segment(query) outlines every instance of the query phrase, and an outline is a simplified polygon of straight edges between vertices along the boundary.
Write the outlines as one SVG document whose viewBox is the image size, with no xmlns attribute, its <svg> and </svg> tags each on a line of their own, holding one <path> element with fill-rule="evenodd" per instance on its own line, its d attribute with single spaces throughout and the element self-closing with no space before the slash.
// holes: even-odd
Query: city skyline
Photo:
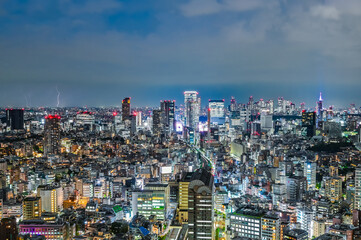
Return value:
<svg viewBox="0 0 361 240">
<path fill-rule="evenodd" d="M 178 94 L 177 101 L 181 100 L 181 91 L 189 89 L 199 90 L 205 98 L 224 98 L 228 97 L 245 98 L 252 94 L 256 98 L 273 98 L 283 96 L 296 102 L 307 101 L 307 105 L 314 104 L 314 96 L 321 91 L 327 95 L 331 105 L 345 106 L 361 101 L 358 90 L 361 86 L 360 75 L 360 52 L 359 43 L 361 29 L 353 23 L 361 21 L 360 2 L 354 0 L 343 3 L 332 1 L 315 2 L 311 1 L 294 2 L 284 1 L 247 0 L 241 1 L 223 0 L 159 1 L 150 3 L 142 1 L 132 2 L 109 0 L 98 2 L 93 0 L 83 1 L 51 1 L 31 0 L 26 2 L 20 1 L 1 1 L 0 6 L 0 48 L 2 52 L 0 59 L 1 82 L 0 101 L 4 106 L 43 106 L 45 101 L 48 106 L 70 106 L 79 105 L 99 106 L 116 105 L 123 96 L 132 96 L 138 106 L 157 104 L 159 95 L 166 99 Z M 60 102 L 56 99 L 60 92 Z"/>
<path fill-rule="evenodd" d="M 305 101 L 301 99 L 298 101 L 294 101 L 294 99 L 288 99 L 283 96 L 265 98 L 261 96 L 258 97 L 253 95 L 245 96 L 238 98 L 234 96 L 218 97 L 203 96 L 199 91 L 193 90 L 186 90 L 178 97 L 179 93 L 168 98 L 159 98 L 150 104 L 146 105 L 141 103 L 140 101 L 133 97 L 125 96 L 121 97 L 121 99 L 128 97 L 132 99 L 132 107 L 139 108 L 146 107 L 155 108 L 159 107 L 159 103 L 167 99 L 172 99 L 172 101 L 175 101 L 176 106 L 184 105 L 184 93 L 188 91 L 194 91 L 198 92 L 199 96 L 204 101 L 201 101 L 201 108 L 209 107 L 207 106 L 209 105 L 208 101 L 213 100 L 223 100 L 225 106 L 230 106 L 232 98 L 236 100 L 238 104 L 247 104 L 251 96 L 255 102 L 262 100 L 266 102 L 272 100 L 275 102 L 275 106 L 277 106 L 277 100 L 281 98 L 289 101 L 297 107 L 304 107 L 307 109 L 317 109 L 318 104 L 319 100 L 319 95 L 313 99 L 315 99 L 314 103 Z M 36 106 L 32 105 L 28 105 L 28 101 L 25 105 L 12 105 L 0 106 L 0 108 L 15 108 L 35 108 L 39 107 L 52 108 L 64 108 L 73 107 L 86 108 L 101 107 L 118 108 L 122 109 L 122 99 L 117 104 L 111 105 L 63 105 L 59 93 L 59 95 L 53 96 L 57 99 L 55 105 L 42 105 Z M 358 108 L 358 104 L 353 102 L 344 105 L 340 105 L 329 104 L 335 102 L 335 101 L 326 97 L 326 101 L 322 98 L 323 106 L 326 109 L 330 107 L 342 109 L 350 107 L 352 105 Z M 323 91 L 318 93 L 323 95 L 324 95 Z"/>
</svg>

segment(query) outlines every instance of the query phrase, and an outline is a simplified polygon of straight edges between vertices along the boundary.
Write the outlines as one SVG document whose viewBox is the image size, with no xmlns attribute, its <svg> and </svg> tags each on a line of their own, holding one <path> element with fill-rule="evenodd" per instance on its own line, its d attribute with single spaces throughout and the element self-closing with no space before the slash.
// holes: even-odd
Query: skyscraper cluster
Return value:
<svg viewBox="0 0 361 240">
<path fill-rule="evenodd" d="M 200 94 L 195 91 L 184 91 L 184 103 L 176 104 L 175 100 L 161 100 L 157 107 L 136 107 L 128 96 L 115 107 L 23 108 L 0 109 L 0 238 L 13 239 L 168 239 L 176 240 L 195 239 L 263 239 L 267 240 L 296 239 L 361 239 L 361 234 L 361 111 L 354 103 L 348 108 L 326 107 L 326 102 L 321 96 L 314 107 L 279 97 L 276 101 L 248 97 L 244 102 L 234 97 L 227 99 L 210 99 L 201 105 Z"/>
</svg>

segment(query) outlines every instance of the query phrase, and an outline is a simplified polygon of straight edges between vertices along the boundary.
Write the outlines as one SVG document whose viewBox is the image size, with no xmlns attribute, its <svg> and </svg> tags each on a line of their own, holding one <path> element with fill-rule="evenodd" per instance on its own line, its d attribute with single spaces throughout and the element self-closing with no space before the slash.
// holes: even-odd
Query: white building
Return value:
<svg viewBox="0 0 361 240">
<path fill-rule="evenodd" d="M 62 210 L 63 208 L 63 190 L 61 187 L 57 187 L 48 185 L 44 187 L 39 187 L 38 191 L 39 191 L 37 195 L 41 197 L 42 205 L 42 211 L 49 212 L 58 212 Z"/>
<path fill-rule="evenodd" d="M 306 161 L 304 164 L 304 176 L 306 177 L 307 181 L 307 187 L 310 191 L 310 189 L 315 189 L 316 187 L 316 166 L 317 166 L 316 162 Z"/>
<path fill-rule="evenodd" d="M 361 168 L 356 168 L 355 175 L 355 209 L 361 210 Z"/>
<path fill-rule="evenodd" d="M 184 93 L 184 97 L 185 117 L 185 125 L 188 127 L 192 128 L 197 131 L 198 129 L 201 102 L 200 98 L 198 96 L 198 92 L 196 91 L 185 91 Z"/>
</svg>

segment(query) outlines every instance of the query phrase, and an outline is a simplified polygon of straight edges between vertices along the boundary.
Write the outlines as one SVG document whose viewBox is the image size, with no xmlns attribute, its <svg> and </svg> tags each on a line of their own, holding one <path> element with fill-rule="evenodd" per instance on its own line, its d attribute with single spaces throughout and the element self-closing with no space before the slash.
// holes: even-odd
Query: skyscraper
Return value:
<svg viewBox="0 0 361 240">
<path fill-rule="evenodd" d="M 160 135 L 163 129 L 164 117 L 164 112 L 162 110 L 156 109 L 154 110 L 153 111 L 153 131 L 154 135 Z"/>
<path fill-rule="evenodd" d="M 24 129 L 24 109 L 6 109 L 6 119 L 7 127 L 11 129 L 12 130 L 20 130 Z"/>
<path fill-rule="evenodd" d="M 60 116 L 58 115 L 49 115 L 45 117 L 44 140 L 44 154 L 45 156 L 49 154 L 59 154 L 60 152 Z"/>
<path fill-rule="evenodd" d="M 318 100 L 317 105 L 317 128 L 320 128 L 321 127 L 321 123 L 323 119 L 322 120 L 323 110 L 323 103 L 322 92 L 320 92 L 319 102 Z"/>
<path fill-rule="evenodd" d="M 199 118 L 200 112 L 200 99 L 198 96 L 198 92 L 194 91 L 185 91 L 184 94 L 185 117 L 185 125 L 186 127 L 194 129 L 196 132 L 198 129 Z"/>
<path fill-rule="evenodd" d="M 302 111 L 302 135 L 308 137 L 312 137 L 315 135 L 316 125 L 316 113 L 314 112 L 310 112 Z"/>
<path fill-rule="evenodd" d="M 122 100 L 122 119 L 123 121 L 128 120 L 132 119 L 131 118 L 131 107 L 130 102 L 131 98 L 129 97 L 127 97 Z"/>
<path fill-rule="evenodd" d="M 160 106 L 164 114 L 164 124 L 167 129 L 167 130 L 172 132 L 174 129 L 174 124 L 175 117 L 174 119 L 175 109 L 175 100 L 163 100 L 165 101 L 161 101 Z"/>
<path fill-rule="evenodd" d="M 357 167 L 355 171 L 355 209 L 361 210 L 361 167 Z"/>
<path fill-rule="evenodd" d="M 233 97 L 231 97 L 230 106 L 230 111 L 237 111 L 237 106 L 236 99 Z"/>
<path fill-rule="evenodd" d="M 204 169 L 198 169 L 193 175 L 191 180 L 189 184 L 188 199 L 188 212 L 189 236 L 188 234 L 189 240 L 202 239 L 214 239 L 214 225 L 213 221 L 214 211 L 213 202 L 214 182 L 214 178 L 211 173 Z"/>
<path fill-rule="evenodd" d="M 181 223 L 187 223 L 188 221 L 188 209 L 189 209 L 188 205 L 189 185 L 192 178 L 193 173 L 191 172 L 186 172 L 184 173 L 183 173 L 182 177 L 179 183 L 179 193 L 178 216 L 178 221 Z"/>
<path fill-rule="evenodd" d="M 304 164 L 304 176 L 306 177 L 307 181 L 307 187 L 310 191 L 310 189 L 315 189 L 316 185 L 316 162 L 306 161 Z"/>
<path fill-rule="evenodd" d="M 209 100 L 210 119 L 211 123 L 222 124 L 224 124 L 225 120 L 225 113 L 224 104 L 224 100 Z"/>
</svg>

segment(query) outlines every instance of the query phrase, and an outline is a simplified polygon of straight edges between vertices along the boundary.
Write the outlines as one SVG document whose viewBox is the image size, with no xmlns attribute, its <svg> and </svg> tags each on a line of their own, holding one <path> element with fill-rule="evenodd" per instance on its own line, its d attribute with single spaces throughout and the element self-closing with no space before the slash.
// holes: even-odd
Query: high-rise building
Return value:
<svg viewBox="0 0 361 240">
<path fill-rule="evenodd" d="M 238 209 L 233 213 L 231 214 L 230 221 L 230 226 L 231 230 L 235 236 L 242 237 L 249 239 L 261 239 L 262 222 L 261 220 L 265 213 L 264 209 L 249 205 L 251 206 L 245 206 Z M 267 236 L 266 231 L 265 234 Z"/>
<path fill-rule="evenodd" d="M 127 97 L 122 100 L 122 121 L 129 120 L 130 120 L 131 112 L 131 106 L 130 102 L 131 98 L 129 97 Z"/>
<path fill-rule="evenodd" d="M 137 213 L 144 216 L 148 218 L 152 215 L 156 216 L 158 220 L 162 221 L 166 220 L 167 208 L 169 204 L 169 188 L 168 184 L 154 183 L 150 183 L 144 186 L 144 190 L 140 190 L 132 192 L 132 204 L 133 216 Z"/>
<path fill-rule="evenodd" d="M 95 117 L 93 113 L 88 111 L 80 111 L 82 112 L 78 112 L 76 116 L 76 125 L 79 129 L 93 131 L 94 129 L 95 121 Z"/>
<path fill-rule="evenodd" d="M 276 240 L 280 239 L 280 219 L 278 215 L 277 214 L 267 213 L 266 215 L 262 217 L 261 222 L 262 226 L 261 231 L 262 240 Z"/>
<path fill-rule="evenodd" d="M 156 109 L 154 110 L 153 111 L 153 131 L 154 135 L 160 135 L 162 133 L 164 126 L 164 112 L 162 110 Z"/>
<path fill-rule="evenodd" d="M 238 110 L 237 105 L 236 99 L 233 97 L 231 97 L 230 106 L 230 111 L 233 112 Z"/>
<path fill-rule="evenodd" d="M 184 93 L 184 97 L 185 117 L 185 125 L 186 127 L 194 129 L 196 131 L 198 131 L 198 127 L 200 112 L 200 108 L 201 104 L 200 99 L 198 96 L 198 92 L 194 91 L 185 91 Z"/>
<path fill-rule="evenodd" d="M 322 92 L 320 92 L 319 101 L 317 103 L 317 128 L 320 128 L 321 127 L 321 123 L 323 120 L 323 103 Z"/>
<path fill-rule="evenodd" d="M 325 189 L 325 196 L 330 199 L 331 203 L 332 202 L 340 201 L 342 198 L 342 179 L 339 177 L 325 177 L 323 178 Z"/>
<path fill-rule="evenodd" d="M 303 111 L 302 114 L 302 135 L 308 137 L 312 137 L 315 135 L 316 125 L 316 113 L 314 112 L 309 112 Z"/>
<path fill-rule="evenodd" d="M 135 112 L 131 115 L 130 116 L 130 136 L 134 136 L 136 132 L 137 128 L 136 127 L 137 113 Z"/>
<path fill-rule="evenodd" d="M 287 195 L 287 200 L 291 202 L 296 202 L 301 201 L 302 198 L 306 189 L 307 182 L 305 177 L 301 176 L 290 176 L 292 177 L 287 177 L 286 181 Z"/>
<path fill-rule="evenodd" d="M 58 115 L 49 115 L 45 117 L 44 138 L 44 155 L 46 156 L 49 154 L 59 154 L 60 152 L 60 116 Z"/>
<path fill-rule="evenodd" d="M 202 239 L 214 239 L 214 224 L 213 220 L 214 216 L 213 196 L 214 188 L 214 178 L 211 173 L 204 169 L 198 169 L 193 175 L 189 185 L 188 194 L 188 223 L 189 227 L 188 238 L 189 240 Z"/>
<path fill-rule="evenodd" d="M 136 126 L 142 126 L 142 112 L 140 111 L 139 110 L 136 114 Z"/>
<path fill-rule="evenodd" d="M 41 197 L 41 203 L 42 211 L 45 212 L 51 212 L 55 213 L 62 210 L 63 208 L 63 190 L 61 187 L 57 187 L 48 185 L 38 186 L 38 193 L 37 195 Z"/>
<path fill-rule="evenodd" d="M 6 109 L 6 119 L 7 127 L 11 130 L 20 130 L 24 129 L 24 109 Z"/>
<path fill-rule="evenodd" d="M 210 119 L 211 123 L 214 124 L 224 124 L 225 122 L 225 113 L 224 104 L 224 100 L 209 100 Z"/>
<path fill-rule="evenodd" d="M 314 219 L 313 219 L 312 223 L 313 227 L 312 232 L 313 230 L 313 237 L 318 237 L 324 234 L 325 234 L 326 230 L 326 227 L 325 220 L 321 218 L 320 219 L 316 218 Z"/>
<path fill-rule="evenodd" d="M 167 130 L 172 132 L 174 130 L 175 126 L 175 100 L 163 100 L 165 101 L 161 101 L 160 106 L 164 114 L 164 125 L 167 129 Z"/>
<path fill-rule="evenodd" d="M 360 168 L 356 168 L 355 173 L 355 209 L 360 210 L 361 210 L 361 168 L 359 167 Z"/>
<path fill-rule="evenodd" d="M 40 218 L 42 210 L 41 203 L 41 198 L 39 197 L 33 197 L 32 196 L 25 198 L 23 201 L 23 219 L 26 220 L 36 219 Z"/>
<path fill-rule="evenodd" d="M 179 191 L 178 196 L 179 200 L 178 211 L 178 221 L 181 223 L 187 223 L 188 221 L 188 205 L 189 185 L 192 178 L 193 173 L 191 172 L 184 172 L 181 179 L 179 182 Z"/>
<path fill-rule="evenodd" d="M 307 183 L 307 188 L 308 190 L 317 188 L 316 187 L 316 162 L 306 161 L 304 164 L 304 176 L 306 177 Z"/>
<path fill-rule="evenodd" d="M 301 208 L 297 209 L 297 222 L 301 224 L 301 229 L 308 232 L 308 237 L 311 238 L 312 238 L 312 231 L 311 225 L 313 217 L 313 213 L 312 209 L 311 209 L 304 207 L 305 208 Z"/>
</svg>

